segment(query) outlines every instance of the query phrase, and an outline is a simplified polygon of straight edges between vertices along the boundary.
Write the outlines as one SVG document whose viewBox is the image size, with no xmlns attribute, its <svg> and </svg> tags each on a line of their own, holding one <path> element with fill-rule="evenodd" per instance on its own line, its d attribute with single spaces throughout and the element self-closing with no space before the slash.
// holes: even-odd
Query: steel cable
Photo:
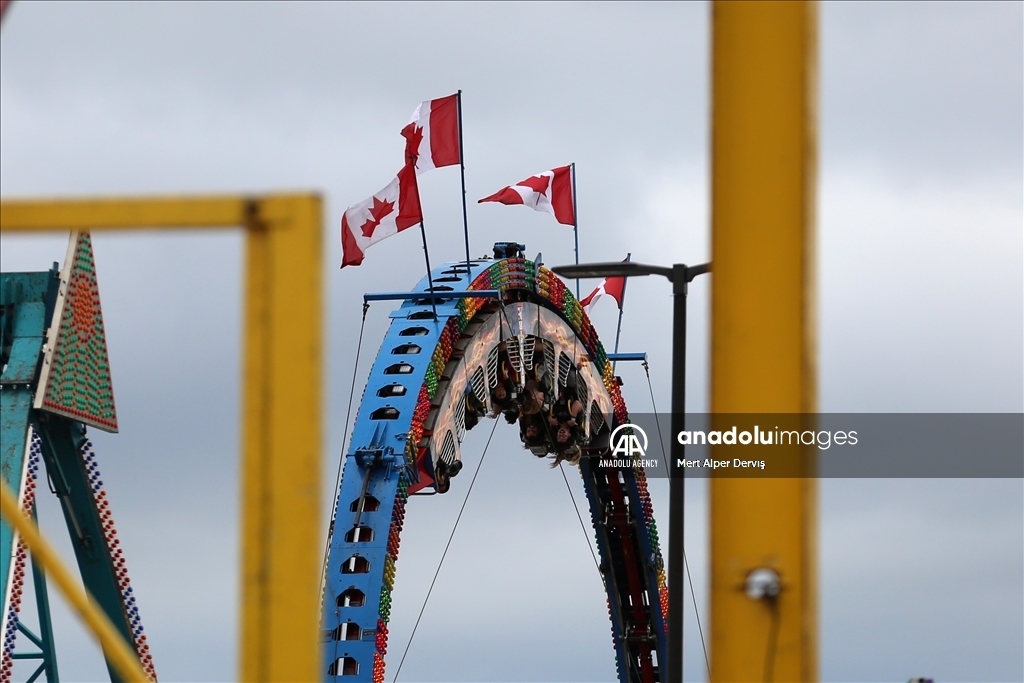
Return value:
<svg viewBox="0 0 1024 683">
<path fill-rule="evenodd" d="M 340 489 L 348 431 L 350 426 L 352 406 L 356 382 L 367 313 L 371 304 L 364 301 L 363 306 L 362 321 L 358 339 L 347 409 L 342 444 L 342 451 L 339 457 L 333 500 L 334 512 L 336 516 L 336 507 Z M 331 537 L 333 530 L 334 516 L 332 515 L 332 527 L 328 535 L 327 541 L 322 562 L 321 586 L 326 585 L 326 575 L 328 558 L 330 549 Z M 323 595 L 323 591 L 321 591 L 321 602 Z"/>
<path fill-rule="evenodd" d="M 497 418 L 492 429 L 467 491 L 466 496 L 463 502 L 431 583 L 416 621 L 396 671 L 393 683 L 397 682 L 399 675 L 422 617 L 456 531 L 487 452 L 497 425 Z"/>
<path fill-rule="evenodd" d="M 598 560 L 585 525 L 568 481 L 562 463 L 559 463 L 559 468 L 561 472 L 573 505 L 583 531 L 587 546 L 591 553 L 603 584 L 605 584 L 604 576 L 600 568 L 600 564 Z"/>
<path fill-rule="evenodd" d="M 689 569 L 686 554 L 684 548 L 683 555 L 685 572 L 688 580 L 701 642 L 708 676 L 708 680 L 711 680 L 710 665 L 698 610 L 692 580 L 692 574 Z M 650 376 L 648 362 L 645 360 L 641 363 L 645 370 L 656 421 L 658 431 L 659 441 L 662 447 L 663 456 L 665 455 L 663 438 Z M 672 599 L 670 594 L 669 599 Z"/>
</svg>

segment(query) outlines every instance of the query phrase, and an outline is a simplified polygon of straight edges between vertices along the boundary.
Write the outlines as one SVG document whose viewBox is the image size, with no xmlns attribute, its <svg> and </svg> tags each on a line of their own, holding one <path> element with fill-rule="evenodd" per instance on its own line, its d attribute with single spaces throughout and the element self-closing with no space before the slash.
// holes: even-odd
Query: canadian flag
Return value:
<svg viewBox="0 0 1024 683">
<path fill-rule="evenodd" d="M 616 300 L 620 310 L 622 309 L 625 284 L 625 277 L 610 277 L 604 279 L 600 286 L 579 302 L 589 316 L 593 308 L 601 297 L 607 294 Z"/>
<path fill-rule="evenodd" d="M 489 202 L 498 202 L 508 205 L 520 204 L 528 206 L 538 211 L 545 211 L 552 214 L 558 223 L 568 225 L 575 225 L 575 217 L 572 175 L 573 171 L 572 166 L 563 166 L 530 177 L 514 185 L 506 187 L 494 194 L 479 200 L 478 203 Z"/>
<path fill-rule="evenodd" d="M 342 268 L 349 265 L 360 265 L 368 247 L 422 221 L 422 215 L 415 172 L 411 164 L 406 164 L 391 183 L 371 197 L 347 209 L 343 215 L 341 225 L 341 238 L 343 250 Z"/>
<path fill-rule="evenodd" d="M 436 168 L 459 164 L 461 160 L 459 128 L 459 94 L 423 102 L 416 108 L 409 123 L 400 133 L 406 138 L 406 159 L 415 161 L 416 172 L 421 173 Z"/>
</svg>

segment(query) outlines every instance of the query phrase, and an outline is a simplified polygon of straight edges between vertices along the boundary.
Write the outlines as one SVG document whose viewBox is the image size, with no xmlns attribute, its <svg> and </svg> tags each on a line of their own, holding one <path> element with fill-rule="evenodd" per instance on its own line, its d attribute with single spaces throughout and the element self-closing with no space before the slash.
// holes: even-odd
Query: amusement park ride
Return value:
<svg viewBox="0 0 1024 683">
<path fill-rule="evenodd" d="M 599 467 L 599 456 L 608 452 L 610 431 L 629 420 L 611 362 L 582 307 L 564 283 L 539 261 L 524 259 L 523 244 L 497 243 L 492 258 L 442 265 L 409 292 L 366 294 L 365 300 L 401 300 L 369 376 L 344 461 L 344 473 L 332 514 L 322 587 L 323 679 L 382 682 L 397 558 L 408 496 L 425 489 L 445 494 L 462 467 L 460 447 L 467 433 L 486 417 L 520 423 L 523 445 L 541 458 L 550 452 L 578 466 L 595 531 L 620 681 L 663 681 L 668 610 L 665 567 L 643 467 Z M 63 270 L 3 274 L 4 477 L 25 512 L 33 515 L 38 481 L 46 480 L 62 504 L 84 584 L 142 660 L 151 679 L 156 677 L 86 426 L 115 431 L 117 427 L 90 236 L 74 234 Z M 18 619 L 29 554 L 17 534 L 3 524 L 4 681 L 10 681 L 15 658 L 41 660 L 32 680 L 45 673 L 48 681 L 59 680 L 44 573 L 32 566 L 41 634 L 34 634 Z M 546 416 L 560 400 L 567 409 L 575 404 L 571 443 L 562 443 Z M 541 430 L 528 432 L 530 393 L 537 398 L 532 414 Z M 15 647 L 18 633 L 37 647 L 34 653 Z M 111 666 L 111 680 L 122 680 Z"/>
<path fill-rule="evenodd" d="M 602 577 L 607 593 L 619 680 L 656 682 L 667 657 L 666 626 L 668 611 L 665 568 L 643 467 L 599 467 L 599 456 L 608 453 L 610 432 L 629 418 L 609 358 L 582 307 L 562 281 L 540 263 L 523 258 L 523 244 L 497 243 L 494 259 L 452 263 L 432 272 L 433 288 L 426 277 L 411 292 L 369 295 L 365 298 L 404 300 L 391 315 L 392 322 L 370 374 L 359 411 L 332 520 L 323 596 L 324 666 L 329 676 L 352 676 L 351 680 L 382 681 L 395 570 L 408 495 L 428 487 L 444 494 L 461 468 L 460 448 L 465 435 L 484 415 L 519 423 L 522 445 L 542 457 L 551 452 L 578 464 L 596 536 Z M 544 416 L 539 432 L 530 432 L 530 391 L 540 386 L 546 401 L 578 402 L 577 437 L 565 449 Z"/>
<path fill-rule="evenodd" d="M 88 233 L 73 234 L 63 268 L 31 273 L 5 273 L 0 276 L 0 400 L 2 404 L 2 447 L 0 467 L 4 484 L 17 492 L 20 509 L 34 518 L 38 488 L 45 484 L 60 500 L 83 583 L 123 638 L 133 646 L 149 677 L 157 678 L 95 454 L 86 433 L 86 426 L 117 433 L 118 427 L 91 239 Z M 40 660 L 30 682 L 44 672 L 49 682 L 59 678 L 45 576 L 32 557 L 32 574 L 41 633 L 32 633 L 19 619 L 28 555 L 23 539 L 5 522 L 0 524 L 0 592 L 2 596 L 0 680 L 11 681 L 14 659 Z M 14 652 L 19 632 L 38 649 L 33 652 Z M 121 680 L 114 669 L 110 670 L 112 680 Z"/>
</svg>

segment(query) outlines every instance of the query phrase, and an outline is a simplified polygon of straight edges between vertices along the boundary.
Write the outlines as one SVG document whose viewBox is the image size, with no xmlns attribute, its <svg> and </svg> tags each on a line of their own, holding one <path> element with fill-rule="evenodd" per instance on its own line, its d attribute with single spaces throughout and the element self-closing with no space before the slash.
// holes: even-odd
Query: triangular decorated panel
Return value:
<svg viewBox="0 0 1024 683">
<path fill-rule="evenodd" d="M 86 232 L 73 233 L 62 272 L 60 290 L 50 326 L 42 371 L 35 399 L 35 408 L 67 417 L 109 432 L 117 432 L 118 428 L 106 341 L 90 234 Z"/>
</svg>

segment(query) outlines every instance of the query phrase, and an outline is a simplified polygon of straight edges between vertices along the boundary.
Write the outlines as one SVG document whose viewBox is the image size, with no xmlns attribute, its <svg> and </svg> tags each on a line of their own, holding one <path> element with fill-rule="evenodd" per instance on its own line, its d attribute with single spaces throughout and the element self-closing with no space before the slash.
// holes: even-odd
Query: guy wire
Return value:
<svg viewBox="0 0 1024 683">
<path fill-rule="evenodd" d="M 334 511 L 336 516 L 336 506 L 339 495 L 348 433 L 351 417 L 351 412 L 357 375 L 366 318 L 370 306 L 369 302 L 363 301 L 362 321 L 357 345 L 347 410 L 341 449 L 339 459 L 333 499 Z M 322 562 L 321 585 L 325 585 L 328 558 L 333 530 L 334 517 L 332 515 L 332 528 L 328 534 Z"/>
<path fill-rule="evenodd" d="M 492 429 L 469 486 L 465 497 L 446 545 L 416 621 L 396 671 L 393 683 L 397 682 L 401 670 L 420 622 L 446 556 L 462 516 L 492 439 L 498 422 L 496 418 Z"/>
<path fill-rule="evenodd" d="M 692 581 L 692 574 L 689 569 L 688 562 L 684 548 L 683 552 L 684 568 L 687 575 L 697 623 L 709 681 L 711 678 L 709 660 L 704 638 Z M 662 434 L 652 385 L 649 372 L 649 363 L 645 360 L 641 363 L 645 370 L 656 421 L 658 431 L 659 441 L 662 447 L 663 456 L 665 456 L 663 435 Z M 670 594 L 669 598 L 671 601 L 672 597 Z"/>
</svg>

